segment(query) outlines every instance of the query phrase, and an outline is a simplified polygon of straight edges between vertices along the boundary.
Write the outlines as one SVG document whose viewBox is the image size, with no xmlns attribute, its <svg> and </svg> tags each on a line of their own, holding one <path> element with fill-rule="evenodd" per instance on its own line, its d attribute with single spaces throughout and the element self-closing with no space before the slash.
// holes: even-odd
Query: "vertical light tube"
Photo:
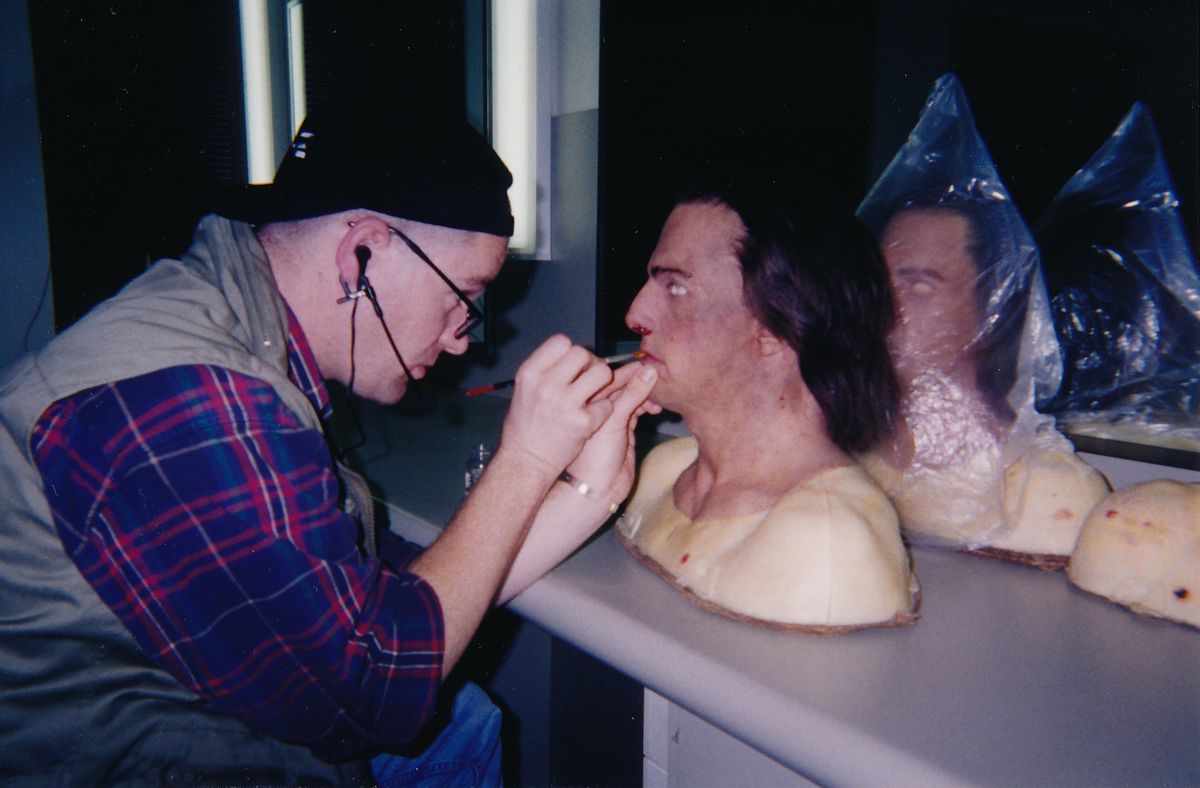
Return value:
<svg viewBox="0 0 1200 788">
<path fill-rule="evenodd" d="M 303 0 L 289 0 L 287 7 L 288 57 L 289 71 L 290 115 L 291 124 L 290 137 L 294 137 L 307 114 L 306 99 L 303 14 Z"/>
<path fill-rule="evenodd" d="M 238 0 L 239 13 L 244 97 L 248 183 L 269 183 L 274 179 L 275 157 L 273 138 L 271 78 L 267 0 Z"/>
<path fill-rule="evenodd" d="M 536 214 L 537 182 L 536 162 L 537 62 L 536 0 L 492 0 L 490 5 L 491 27 L 491 126 L 493 146 L 513 174 L 514 182 L 509 192 L 515 223 L 509 249 L 519 253 L 533 253 L 537 240 Z"/>
</svg>

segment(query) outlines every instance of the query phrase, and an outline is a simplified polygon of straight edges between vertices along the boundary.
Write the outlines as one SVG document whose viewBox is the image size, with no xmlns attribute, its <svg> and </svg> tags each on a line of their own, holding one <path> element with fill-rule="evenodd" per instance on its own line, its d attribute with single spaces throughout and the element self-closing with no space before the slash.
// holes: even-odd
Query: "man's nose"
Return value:
<svg viewBox="0 0 1200 788">
<path fill-rule="evenodd" d="M 907 320 L 908 304 L 909 293 L 899 284 L 893 283 L 890 290 L 893 304 L 893 320 L 896 325 Z"/>
<path fill-rule="evenodd" d="M 649 335 L 652 331 L 647 309 L 645 304 L 647 287 L 643 286 L 633 301 L 625 316 L 625 322 L 628 328 L 638 335 L 643 336 Z"/>
</svg>

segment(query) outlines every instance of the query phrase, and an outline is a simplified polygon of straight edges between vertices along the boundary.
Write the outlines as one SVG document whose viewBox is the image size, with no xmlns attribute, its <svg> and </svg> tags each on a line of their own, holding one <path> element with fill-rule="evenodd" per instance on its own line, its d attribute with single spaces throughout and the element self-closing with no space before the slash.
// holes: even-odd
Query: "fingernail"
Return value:
<svg viewBox="0 0 1200 788">
<path fill-rule="evenodd" d="M 646 366 L 639 373 L 639 377 L 644 381 L 652 381 L 656 376 L 656 370 L 652 367 Z"/>
</svg>

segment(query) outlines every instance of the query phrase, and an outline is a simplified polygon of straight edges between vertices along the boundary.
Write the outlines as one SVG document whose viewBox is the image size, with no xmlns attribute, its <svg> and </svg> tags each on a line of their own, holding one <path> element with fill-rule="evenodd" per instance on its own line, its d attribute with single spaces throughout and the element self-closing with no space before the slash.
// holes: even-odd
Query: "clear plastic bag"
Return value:
<svg viewBox="0 0 1200 788">
<path fill-rule="evenodd" d="M 878 239 L 889 269 L 898 317 L 889 341 L 903 392 L 900 424 L 894 440 L 863 457 L 863 464 L 891 495 L 909 536 L 971 549 L 1008 543 L 1019 524 L 1006 514 L 1005 470 L 1037 448 L 1072 455 L 1070 444 L 1054 429 L 1053 420 L 1035 410 L 1035 391 L 1057 390 L 1062 370 L 1033 237 L 1013 203 L 976 128 L 961 83 L 950 73 L 937 81 L 909 138 L 861 204 L 857 215 Z M 1069 553 L 1073 534 L 1048 547 L 1045 540 L 1010 544 L 1015 552 Z M 1083 500 L 1060 509 L 1081 522 Z"/>
<path fill-rule="evenodd" d="M 1200 450 L 1200 282 L 1158 136 L 1147 108 L 1139 102 L 1129 111 L 1112 136 L 1066 184 L 1037 223 L 1037 235 L 1064 367 L 1061 387 L 1041 392 L 1038 409 L 1055 415 L 1063 428 L 1090 435 Z"/>
</svg>

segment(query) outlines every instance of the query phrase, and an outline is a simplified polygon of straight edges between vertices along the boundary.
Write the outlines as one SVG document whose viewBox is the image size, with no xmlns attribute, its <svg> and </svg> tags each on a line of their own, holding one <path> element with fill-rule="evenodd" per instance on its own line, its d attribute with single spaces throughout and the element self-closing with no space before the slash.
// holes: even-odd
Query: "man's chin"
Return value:
<svg viewBox="0 0 1200 788">
<path fill-rule="evenodd" d="M 410 391 L 410 382 L 407 380 L 401 380 L 393 391 L 390 400 L 381 404 L 392 405 L 399 403 Z"/>
<path fill-rule="evenodd" d="M 407 379 L 401 379 L 394 385 L 380 390 L 362 394 L 364 398 L 381 405 L 388 406 L 394 405 L 400 402 L 409 392 L 409 384 Z"/>
</svg>

